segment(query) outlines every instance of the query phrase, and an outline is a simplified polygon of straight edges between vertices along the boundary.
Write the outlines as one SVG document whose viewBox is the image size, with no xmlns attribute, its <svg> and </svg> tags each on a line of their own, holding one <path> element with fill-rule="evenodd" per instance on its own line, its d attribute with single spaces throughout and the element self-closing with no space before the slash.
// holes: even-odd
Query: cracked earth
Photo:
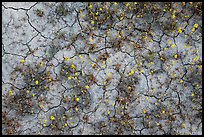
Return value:
<svg viewBox="0 0 204 137">
<path fill-rule="evenodd" d="M 36 2 L 2 2 L 2 134 L 28 134 L 59 135 L 63 134 L 71 135 L 163 135 L 202 134 L 202 10 L 202 2 L 194 2 L 153 3 L 145 2 L 106 2 L 102 3 L 60 2 Z"/>
</svg>

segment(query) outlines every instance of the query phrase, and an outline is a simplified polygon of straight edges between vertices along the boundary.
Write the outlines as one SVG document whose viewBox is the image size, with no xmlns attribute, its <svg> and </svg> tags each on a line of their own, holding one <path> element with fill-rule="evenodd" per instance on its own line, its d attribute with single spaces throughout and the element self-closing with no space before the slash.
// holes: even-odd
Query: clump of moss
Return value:
<svg viewBox="0 0 204 137">
<path fill-rule="evenodd" d="M 37 9 L 36 11 L 36 15 L 40 17 L 43 17 L 44 15 L 44 11 L 43 10 Z"/>
</svg>

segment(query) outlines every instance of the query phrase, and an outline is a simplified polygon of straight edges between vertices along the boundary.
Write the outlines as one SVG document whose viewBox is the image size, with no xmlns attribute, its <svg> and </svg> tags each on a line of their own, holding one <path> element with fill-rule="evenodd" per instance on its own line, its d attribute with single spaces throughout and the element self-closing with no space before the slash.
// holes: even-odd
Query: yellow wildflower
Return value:
<svg viewBox="0 0 204 137">
<path fill-rule="evenodd" d="M 13 94 L 12 90 L 10 90 L 9 93 L 10 96 L 14 95 Z"/>
<path fill-rule="evenodd" d="M 177 59 L 178 57 L 177 53 L 176 55 L 175 53 L 174 58 Z"/>
<path fill-rule="evenodd" d="M 132 71 L 128 74 L 129 76 L 134 74 L 134 70 L 130 70 Z"/>
<path fill-rule="evenodd" d="M 94 21 L 91 21 L 91 24 L 94 24 Z"/>
<path fill-rule="evenodd" d="M 75 111 L 78 111 L 79 110 L 78 107 L 75 107 Z"/>
<path fill-rule="evenodd" d="M 176 17 L 174 13 L 172 16 L 173 19 Z"/>
<path fill-rule="evenodd" d="M 76 67 L 76 66 L 72 64 L 71 67 L 73 69 L 77 68 Z"/>
<path fill-rule="evenodd" d="M 180 27 L 178 30 L 179 33 L 182 33 L 182 29 Z"/>
<path fill-rule="evenodd" d="M 92 8 L 92 5 L 89 5 L 89 8 Z"/>
<path fill-rule="evenodd" d="M 69 75 L 68 80 L 71 80 L 72 78 L 72 76 L 70 76 Z"/>
<path fill-rule="evenodd" d="M 42 60 L 40 63 L 40 66 L 43 66 L 44 62 Z"/>
<path fill-rule="evenodd" d="M 87 89 L 90 87 L 87 85 L 84 87 Z"/>
<path fill-rule="evenodd" d="M 193 98 L 194 94 L 194 93 L 192 93 L 191 95 Z"/>
<path fill-rule="evenodd" d="M 39 84 L 38 80 L 36 80 L 35 83 L 37 86 Z"/>
<path fill-rule="evenodd" d="M 79 98 L 77 96 L 76 101 L 79 102 Z"/>
<path fill-rule="evenodd" d="M 110 112 L 111 113 L 109 109 L 107 112 L 109 116 Z"/>
<path fill-rule="evenodd" d="M 194 24 L 194 28 L 198 28 L 198 24 Z"/>
<path fill-rule="evenodd" d="M 79 58 L 83 58 L 83 56 L 81 55 L 79 55 Z"/>
<path fill-rule="evenodd" d="M 65 57 L 65 61 L 70 60 L 70 58 L 69 57 Z"/>
<path fill-rule="evenodd" d="M 50 116 L 50 120 L 55 120 L 55 117 L 54 116 Z"/>
<path fill-rule="evenodd" d="M 181 78 L 180 83 L 183 83 L 183 80 Z"/>
<path fill-rule="evenodd" d="M 91 43 L 93 40 L 91 36 L 89 40 L 90 40 Z"/>
<path fill-rule="evenodd" d="M 150 62 L 150 64 L 154 65 L 154 62 Z"/>
<path fill-rule="evenodd" d="M 111 74 L 109 71 L 107 75 L 108 77 L 112 75 Z"/>
<path fill-rule="evenodd" d="M 22 63 L 25 63 L 25 60 L 23 59 L 19 61 Z"/>
<path fill-rule="evenodd" d="M 174 48 L 175 46 L 175 44 L 172 44 L 171 47 Z"/>
<path fill-rule="evenodd" d="M 123 17 L 120 17 L 120 20 L 123 20 Z"/>
</svg>

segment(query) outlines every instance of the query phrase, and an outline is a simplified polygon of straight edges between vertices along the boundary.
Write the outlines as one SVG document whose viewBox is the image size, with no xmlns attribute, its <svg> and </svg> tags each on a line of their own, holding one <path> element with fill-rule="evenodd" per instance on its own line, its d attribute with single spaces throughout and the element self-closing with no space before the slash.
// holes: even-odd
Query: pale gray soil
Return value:
<svg viewBox="0 0 204 137">
<path fill-rule="evenodd" d="M 61 134 L 88 135 L 102 134 L 159 135 L 167 134 L 174 135 L 188 134 L 198 135 L 202 134 L 202 27 L 202 3 L 197 2 L 157 3 L 109 3 L 77 3 L 69 2 L 63 3 L 59 2 L 55 3 L 49 2 L 44 3 L 26 2 L 2 2 L 2 134 L 34 134 L 57 135 Z"/>
</svg>

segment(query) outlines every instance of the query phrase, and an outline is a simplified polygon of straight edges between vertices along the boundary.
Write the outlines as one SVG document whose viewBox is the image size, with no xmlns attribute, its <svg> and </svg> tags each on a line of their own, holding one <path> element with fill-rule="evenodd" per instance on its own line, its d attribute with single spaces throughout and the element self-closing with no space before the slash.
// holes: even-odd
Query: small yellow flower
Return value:
<svg viewBox="0 0 204 137">
<path fill-rule="evenodd" d="M 90 40 L 91 43 L 93 40 L 91 36 L 89 40 Z"/>
<path fill-rule="evenodd" d="M 71 67 L 73 69 L 77 68 L 76 67 L 76 66 L 72 64 Z"/>
<path fill-rule="evenodd" d="M 96 66 L 94 65 L 96 64 L 91 64 L 92 67 Z"/>
<path fill-rule="evenodd" d="M 38 85 L 39 83 L 38 79 L 37 81 L 36 79 L 35 84 Z"/>
<path fill-rule="evenodd" d="M 191 95 L 193 98 L 194 94 L 194 93 L 192 93 Z"/>
<path fill-rule="evenodd" d="M 194 3 L 192 2 L 188 2 L 192 5 Z"/>
<path fill-rule="evenodd" d="M 92 19 L 91 24 L 94 24 L 94 21 Z"/>
<path fill-rule="evenodd" d="M 79 98 L 77 96 L 76 101 L 79 102 Z"/>
<path fill-rule="evenodd" d="M 147 110 L 144 110 L 143 113 L 146 114 Z"/>
<path fill-rule="evenodd" d="M 109 116 L 111 112 L 110 111 L 109 109 L 107 112 Z"/>
<path fill-rule="evenodd" d="M 66 127 L 69 125 L 66 123 L 63 125 Z"/>
<path fill-rule="evenodd" d="M 43 66 L 44 62 L 42 60 L 40 63 L 40 66 Z"/>
<path fill-rule="evenodd" d="M 55 117 L 54 116 L 50 116 L 50 120 L 55 120 Z"/>
<path fill-rule="evenodd" d="M 44 120 L 44 123 L 48 122 L 46 121 L 48 120 Z"/>
<path fill-rule="evenodd" d="M 150 64 L 154 65 L 154 62 L 150 62 Z"/>
<path fill-rule="evenodd" d="M 156 125 L 159 126 L 161 124 L 157 122 L 156 121 Z"/>
<path fill-rule="evenodd" d="M 92 5 L 89 5 L 89 8 L 92 8 Z"/>
<path fill-rule="evenodd" d="M 79 110 L 78 107 L 75 107 L 75 111 L 78 111 Z"/>
<path fill-rule="evenodd" d="M 97 15 L 100 13 L 96 12 L 96 16 Z"/>
<path fill-rule="evenodd" d="M 28 90 L 25 91 L 28 93 L 30 93 L 30 91 Z"/>
<path fill-rule="evenodd" d="M 22 63 L 25 63 L 25 60 L 23 59 L 19 61 Z"/>
<path fill-rule="evenodd" d="M 111 73 L 109 71 L 107 75 L 109 78 L 111 75 Z"/>
<path fill-rule="evenodd" d="M 71 59 L 69 57 L 65 57 L 65 61 L 67 61 Z"/>
<path fill-rule="evenodd" d="M 181 78 L 180 83 L 183 83 L 183 80 Z"/>
<path fill-rule="evenodd" d="M 71 80 L 72 78 L 72 76 L 70 76 L 69 75 L 68 80 Z"/>
<path fill-rule="evenodd" d="M 195 28 L 192 28 L 192 32 L 196 31 L 195 30 Z"/>
<path fill-rule="evenodd" d="M 177 53 L 176 55 L 175 53 L 174 58 L 177 59 L 178 57 Z"/>
<path fill-rule="evenodd" d="M 44 122 L 43 126 L 46 127 L 47 126 Z"/>
<path fill-rule="evenodd" d="M 35 95 L 36 94 L 32 94 L 33 98 Z"/>
<path fill-rule="evenodd" d="M 102 8 L 99 8 L 100 11 L 102 11 Z"/>
<path fill-rule="evenodd" d="M 144 73 L 144 70 L 140 70 L 141 73 Z"/>
<path fill-rule="evenodd" d="M 84 87 L 87 89 L 90 87 L 87 85 Z"/>
<path fill-rule="evenodd" d="M 117 2 L 114 2 L 114 5 L 117 5 Z"/>
<path fill-rule="evenodd" d="M 174 48 L 175 46 L 175 44 L 172 44 L 171 47 Z"/>
<path fill-rule="evenodd" d="M 10 90 L 9 93 L 10 96 L 14 95 L 13 94 L 12 90 Z"/>
<path fill-rule="evenodd" d="M 194 24 L 194 28 L 198 28 L 198 24 Z"/>
<path fill-rule="evenodd" d="M 165 114 L 165 111 L 163 109 L 162 113 Z"/>
<path fill-rule="evenodd" d="M 83 56 L 81 55 L 79 55 L 79 58 L 83 58 Z"/>
<path fill-rule="evenodd" d="M 132 71 L 128 74 L 130 76 L 134 74 L 134 70 L 130 70 Z"/>
<path fill-rule="evenodd" d="M 178 32 L 181 33 L 182 33 L 182 29 L 179 27 Z"/>
<path fill-rule="evenodd" d="M 176 17 L 174 13 L 172 16 L 172 20 L 173 19 Z"/>
</svg>

